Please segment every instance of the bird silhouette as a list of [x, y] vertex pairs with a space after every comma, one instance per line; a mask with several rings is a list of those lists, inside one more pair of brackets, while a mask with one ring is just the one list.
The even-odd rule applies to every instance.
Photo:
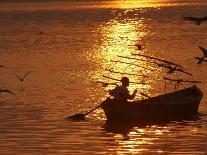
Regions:
[[175, 66], [172, 66], [164, 64], [156, 64], [160, 67], [163, 67], [169, 69], [169, 71], [167, 73], [169, 74], [174, 72], [178, 70], [177, 69]]
[[194, 58], [198, 60], [197, 64], [201, 64], [203, 62], [204, 58], [204, 57], [199, 58], [201, 57], [196, 57]]
[[23, 77], [21, 77], [17, 75], [16, 76], [22, 83], [26, 77], [32, 72], [28, 71]]
[[184, 20], [191, 21], [195, 22], [196, 25], [199, 25], [204, 22], [207, 21], [207, 16], [201, 18], [197, 17], [182, 17]]
[[206, 57], [207, 59], [207, 49], [203, 48], [205, 47], [198, 46], [201, 50], [203, 53], [203, 57]]
[[102, 84], [103, 87], [106, 87], [110, 85], [114, 85], [118, 86], [118, 84], [114, 83], [103, 82], [101, 81], [96, 81], [96, 83], [98, 83]]
[[4, 92], [9, 93], [13, 95], [16, 95], [14, 93], [7, 89], [1, 89], [0, 87], [0, 93]]
[[135, 45], [137, 48], [137, 50], [143, 50], [142, 46], [140, 45], [142, 44], [137, 44], [139, 43], [135, 44]]
[[203, 61], [207, 62], [207, 60], [204, 60], [205, 57], [196, 57], [194, 58], [198, 60], [197, 64], [202, 64]]
[[191, 73], [187, 72], [180, 68], [178, 68], [175, 66], [168, 65], [162, 64], [158, 64], [158, 66], [166, 68], [170, 71], [166, 72], [169, 74], [176, 72], [174, 71], [178, 71], [189, 75], [193, 75]]

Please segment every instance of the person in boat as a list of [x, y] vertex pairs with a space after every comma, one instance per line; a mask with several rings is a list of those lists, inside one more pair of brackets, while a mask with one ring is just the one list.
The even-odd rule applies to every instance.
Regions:
[[129, 78], [127, 77], [122, 77], [121, 81], [122, 85], [120, 86], [118, 86], [111, 90], [109, 92], [110, 95], [113, 96], [115, 101], [123, 103], [126, 103], [128, 99], [131, 100], [133, 100], [134, 99], [137, 92], [137, 89], [135, 89], [132, 95], [130, 95], [129, 90], [127, 88], [129, 85]]

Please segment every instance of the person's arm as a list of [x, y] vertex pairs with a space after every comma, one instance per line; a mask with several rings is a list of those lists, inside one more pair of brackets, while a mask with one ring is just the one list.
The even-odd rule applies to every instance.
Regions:
[[109, 89], [109, 93], [112, 97], [114, 94], [114, 89], [110, 90]]
[[133, 100], [135, 98], [137, 91], [137, 89], [135, 89], [132, 95], [129, 95], [128, 98], [129, 100]]
[[114, 96], [114, 95], [117, 90], [116, 91], [117, 87], [113, 88], [115, 89], [109, 90], [109, 94], [112, 96]]

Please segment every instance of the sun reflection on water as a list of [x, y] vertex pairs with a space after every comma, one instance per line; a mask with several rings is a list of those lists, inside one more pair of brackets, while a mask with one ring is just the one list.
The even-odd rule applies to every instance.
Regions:
[[[147, 151], [150, 151], [150, 148], [152, 148], [154, 144], [155, 146], [156, 141], [158, 141], [160, 136], [166, 134], [170, 133], [169, 132], [168, 128], [165, 126], [161, 126], [155, 125], [157, 126], [147, 126], [143, 128], [137, 127], [133, 127], [131, 130], [124, 134], [116, 133], [113, 135], [117, 147], [115, 151], [119, 154], [134, 154], [143, 153]], [[157, 150], [152, 150], [152, 152], [162, 153], [163, 151], [159, 149]]]
[[[120, 0], [118, 1], [114, 1], [110, 2], [111, 7], [126, 8], [124, 9], [133, 8], [157, 8], [165, 6], [176, 6], [180, 4], [181, 3], [174, 2], [170, 0], [138, 0], [140, 1], [132, 0]], [[183, 5], [187, 4], [183, 2]]]
[[[100, 49], [102, 49], [101, 53], [99, 53], [101, 58], [103, 58], [103, 57], [109, 61], [112, 60], [116, 59], [117, 55], [130, 55], [132, 51], [133, 52], [135, 47], [133, 46], [138, 42], [136, 41], [141, 41], [141, 40], [146, 34], [146, 32], [144, 30], [144, 25], [142, 20], [138, 21], [126, 20], [122, 22], [116, 21], [117, 20], [113, 20], [109, 22], [105, 24], [107, 25], [102, 26], [100, 30], [102, 35], [102, 38], [104, 38], [103, 44], [101, 45]], [[138, 27], [143, 30], [141, 32], [137, 31]]]
[[[98, 62], [100, 66], [97, 70], [92, 76], [93, 79], [100, 80], [104, 83], [115, 83], [120, 84], [118, 80], [125, 76], [129, 77], [131, 83], [129, 87], [129, 92], [137, 88], [143, 92], [147, 93], [151, 86], [148, 82], [151, 79], [146, 79], [146, 75], [148, 75], [156, 69], [154, 65], [150, 63], [144, 58], [130, 59], [133, 57], [132, 53], [145, 53], [146, 51], [138, 48], [138, 45], [145, 46], [145, 41], [143, 41], [150, 33], [148, 29], [144, 19], [134, 20], [125, 18], [123, 20], [121, 16], [117, 18], [119, 19], [114, 19], [100, 26], [98, 30], [100, 34], [99, 39], [100, 37], [100, 42], [94, 45], [93, 51], [93, 57], [100, 62]], [[107, 89], [112, 89], [115, 85], [108, 85]], [[140, 98], [142, 96], [138, 94], [136, 98]], [[152, 74], [154, 75], [157, 73], [155, 72]], [[125, 10], [122, 14], [124, 14]]]
[[[97, 58], [101, 60], [103, 63], [103, 68], [106, 69], [112, 70], [117, 73], [113, 73], [105, 71], [106, 76], [112, 75], [113, 78], [119, 79], [123, 76], [128, 76], [127, 73], [131, 73], [142, 74], [146, 72], [143, 68], [130, 65], [130, 63], [134, 63], [134, 60], [122, 60], [124, 59], [118, 56], [124, 56], [131, 55], [131, 53], [135, 50], [136, 46], [135, 46], [137, 42], [142, 40], [142, 39], [146, 34], [147, 33], [144, 29], [144, 25], [142, 20], [138, 21], [128, 20], [120, 22], [116, 20], [113, 20], [100, 27], [100, 31], [103, 39], [103, 41], [96, 54]], [[131, 82], [132, 81], [137, 82], [142, 80], [141, 76], [137, 77], [133, 76], [130, 75]], [[141, 62], [135, 62], [140, 66], [145, 66], [144, 62], [140, 61]], [[100, 72], [99, 75], [103, 76], [103, 72]], [[122, 73], [126, 73], [126, 75], [120, 74]], [[137, 31], [138, 29], [143, 31]]]

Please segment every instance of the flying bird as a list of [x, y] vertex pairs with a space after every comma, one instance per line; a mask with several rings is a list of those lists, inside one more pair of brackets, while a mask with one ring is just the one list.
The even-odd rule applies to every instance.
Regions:
[[201, 18], [197, 17], [182, 17], [184, 20], [191, 21], [195, 22], [196, 25], [199, 25], [204, 22], [207, 21], [207, 16]]
[[201, 83], [201, 81], [189, 80], [177, 79], [173, 79], [165, 77], [162, 78], [165, 80], [167, 80], [172, 81], [178, 83], [184, 82], [191, 83]]
[[26, 77], [32, 72], [28, 71], [23, 77], [21, 77], [17, 75], [16, 76], [22, 83]]
[[197, 64], [201, 64], [204, 60], [204, 57], [199, 58], [201, 57], [196, 57], [194, 58], [198, 60]]
[[207, 49], [204, 48], [200, 46], [198, 46], [201, 50], [203, 53], [203, 57], [206, 57], [207, 59]]
[[204, 60], [205, 57], [196, 57], [194, 58], [198, 60], [197, 64], [201, 64], [203, 61], [207, 62], [207, 60]]
[[0, 93], [4, 92], [9, 93], [13, 95], [16, 95], [14, 93], [7, 89], [1, 89], [0, 87]]
[[114, 85], [118, 86], [118, 84], [114, 83], [109, 83], [100, 81], [96, 81], [96, 83], [98, 83], [102, 84], [103, 87], [106, 87], [110, 85]]
[[137, 50], [143, 50], [142, 46], [140, 45], [142, 44], [137, 44], [139, 43], [135, 44], [135, 45], [137, 48]]
[[166, 72], [169, 74], [176, 72], [174, 71], [178, 71], [189, 75], [193, 75], [191, 73], [187, 72], [182, 69], [178, 68], [175, 66], [168, 65], [162, 64], [158, 64], [158, 66], [166, 68], [170, 71]]
[[207, 60], [204, 59], [207, 58], [207, 49], [203, 48], [205, 47], [198, 46], [201, 51], [202, 51], [203, 55], [202, 57], [196, 57], [194, 58], [198, 60], [197, 64], [201, 64], [203, 61], [207, 62]]

